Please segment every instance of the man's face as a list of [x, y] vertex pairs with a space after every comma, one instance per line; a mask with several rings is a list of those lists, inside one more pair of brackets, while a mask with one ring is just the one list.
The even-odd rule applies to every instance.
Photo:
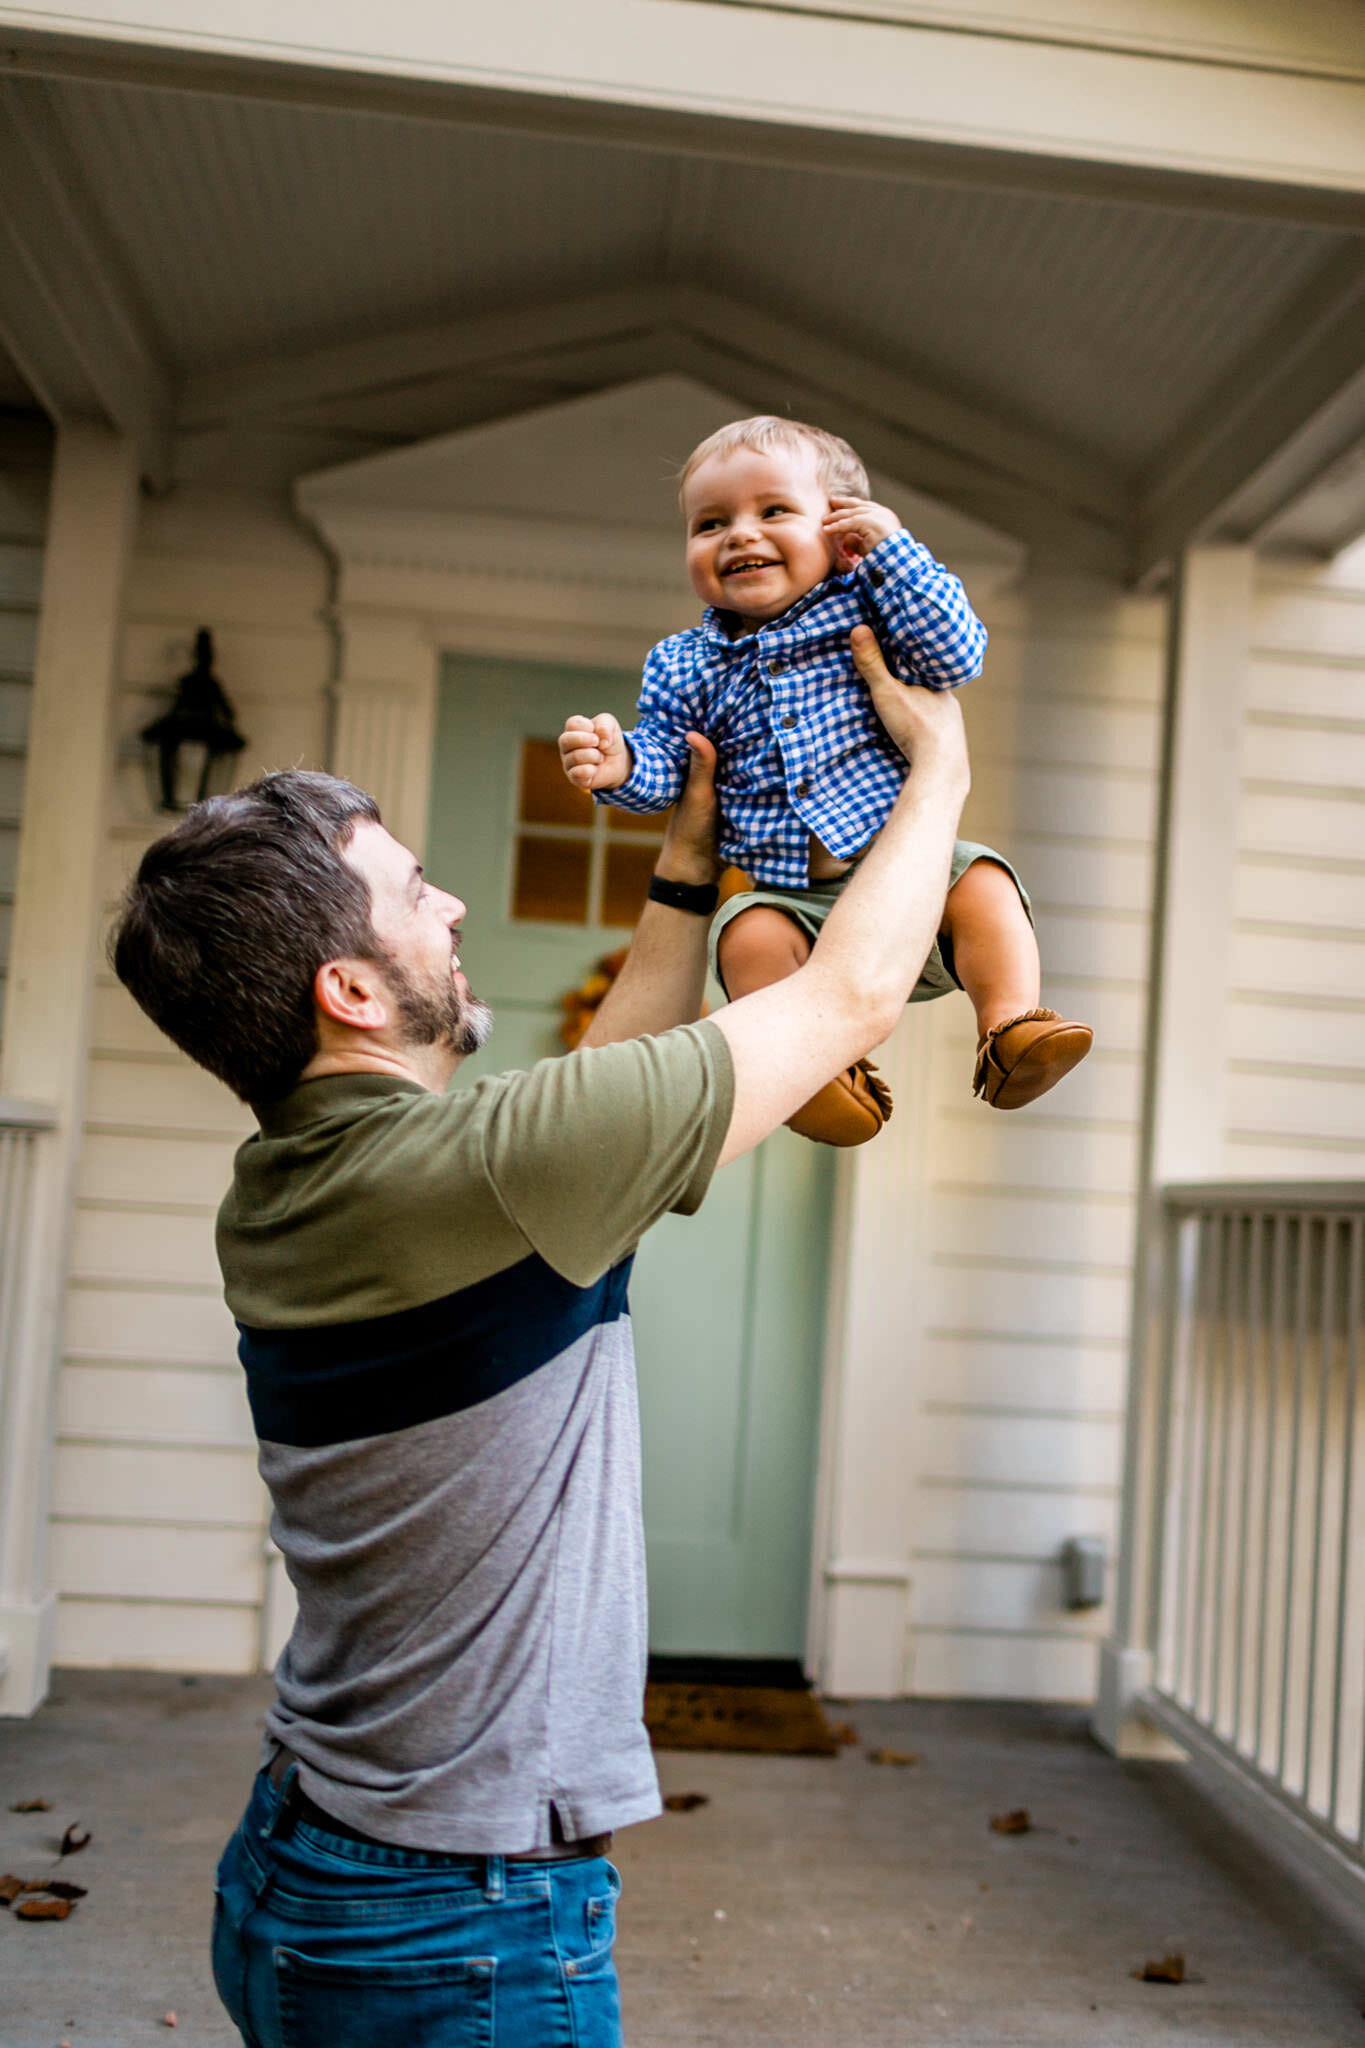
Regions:
[[343, 855], [370, 886], [373, 929], [384, 950], [386, 977], [397, 1008], [399, 1027], [406, 1043], [419, 1046], [433, 1045], [461, 1056], [477, 1051], [492, 1030], [492, 1014], [472, 993], [461, 970], [457, 949], [465, 904], [426, 881], [417, 859], [381, 826], [365, 820], [358, 825]]
[[765, 451], [742, 449], [706, 460], [689, 477], [684, 494], [687, 567], [694, 591], [707, 604], [738, 613], [745, 620], [759, 625], [778, 617], [828, 575], [835, 564], [835, 550], [821, 524], [829, 509], [828, 495], [818, 476], [815, 450], [802, 446]]

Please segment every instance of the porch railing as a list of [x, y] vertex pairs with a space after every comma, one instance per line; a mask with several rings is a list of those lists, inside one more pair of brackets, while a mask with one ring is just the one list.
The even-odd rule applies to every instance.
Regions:
[[1178, 1185], [1165, 1190], [1160, 1351], [1149, 1423], [1153, 1430], [1146, 1627], [1154, 1680], [1143, 1711], [1174, 1739], [1230, 1766], [1241, 1783], [1334, 1852], [1365, 1873], [1365, 1391], [1361, 1387], [1365, 1238], [1365, 1184]]
[[13, 1352], [32, 1214], [39, 1143], [56, 1122], [55, 1111], [45, 1107], [0, 1096], [0, 1390]]

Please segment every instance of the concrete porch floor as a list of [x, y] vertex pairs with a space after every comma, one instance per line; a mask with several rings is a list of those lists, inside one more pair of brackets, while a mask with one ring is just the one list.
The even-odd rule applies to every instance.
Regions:
[[[1080, 1713], [1039, 1707], [918, 1703], [848, 1707], [863, 1744], [831, 1760], [664, 1754], [664, 1790], [704, 1792], [710, 1804], [631, 1831], [616, 1844], [625, 1883], [619, 1957], [632, 2048], [959, 2048], [959, 2044], [1079, 2044], [1094, 2048], [1179, 2042], [1198, 2048], [1332, 2048], [1365, 2041], [1365, 1963], [1346, 1932], [1271, 1867], [1176, 1766], [1120, 1766], [1090, 1743]], [[211, 1988], [206, 1943], [214, 1860], [245, 1798], [268, 1681], [65, 1672], [32, 1722], [0, 1722], [0, 1873], [49, 1874], [61, 1830], [79, 1820], [94, 1839], [64, 1870], [90, 1892], [67, 1923], [23, 1924], [0, 1912], [0, 2048], [126, 2048], [174, 2040], [190, 2048], [240, 2048]], [[1172, 1987], [1135, 1982], [1129, 1971], [1176, 1948], [1202, 1982]], [[1009, 1838], [989, 1831], [990, 1813], [1028, 1806], [1036, 1830]], [[913, 1768], [872, 1767], [866, 1752], [879, 1744], [920, 1754]], [[39, 1795], [54, 1802], [51, 1814], [12, 1815], [10, 1803]]]

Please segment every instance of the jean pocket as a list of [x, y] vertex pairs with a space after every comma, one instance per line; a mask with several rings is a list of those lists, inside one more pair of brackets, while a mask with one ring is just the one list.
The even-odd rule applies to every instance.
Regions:
[[380, 2044], [402, 2044], [402, 2048], [493, 2048], [495, 1958], [489, 1957], [430, 1959], [390, 1963], [326, 1961], [286, 1948], [275, 1948], [274, 1955], [282, 2048], [380, 2048]]

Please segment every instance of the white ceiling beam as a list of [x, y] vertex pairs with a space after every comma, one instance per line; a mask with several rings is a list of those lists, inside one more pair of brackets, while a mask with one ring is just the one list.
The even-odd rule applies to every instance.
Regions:
[[1365, 242], [1355, 241], [1336, 253], [1220, 389], [1202, 402], [1194, 420], [1153, 467], [1139, 495], [1133, 571], [1139, 582], [1161, 571], [1192, 541], [1207, 538], [1251, 539], [1351, 449], [1365, 424]]
[[535, 349], [573, 345], [615, 334], [646, 331], [658, 316], [658, 294], [646, 287], [626, 287], [568, 299], [414, 324], [378, 336], [329, 345], [263, 363], [256, 361], [189, 376], [181, 387], [176, 424], [183, 430], [269, 417], [321, 401], [394, 388], [464, 371], [474, 373], [504, 368]]
[[[1352, 226], [1365, 191], [1365, 81], [1353, 72], [1344, 36], [1327, 36], [1329, 60], [1299, 65], [1244, 52], [1235, 31], [1198, 58], [1132, 37], [1127, 47], [1048, 35], [1042, 15], [1030, 25], [877, 17], [877, 10], [795, 9], [779, 0], [597, 0], [586, 10], [518, 0], [480, 9], [422, 0], [385, 10], [336, 9], [320, 0], [240, 0], [227, 16], [214, 0], [86, 0], [80, 13], [56, 5], [0, 5], [5, 66], [445, 119], [652, 148], [857, 172], [1107, 196]], [[1166, 0], [1166, 11], [1196, 29], [1209, 12], [1191, 0]]]
[[827, 387], [784, 360], [771, 364], [702, 334], [679, 327], [660, 326], [645, 334], [625, 336], [576, 349], [540, 352], [517, 367], [588, 391], [663, 374], [685, 374], [737, 398], [759, 412], [789, 413], [814, 419], [849, 439], [869, 466], [888, 473], [941, 502], [1023, 542], [1037, 554], [1100, 573], [1123, 574], [1128, 544], [1124, 530], [1074, 509], [1029, 480], [953, 448], [918, 430], [917, 421], [888, 419], [864, 399], [857, 383]]
[[112, 258], [111, 248], [43, 85], [0, 80], [0, 188], [5, 202], [0, 221], [0, 336], [43, 407], [58, 424], [85, 418], [112, 424], [135, 442], [143, 475], [157, 487], [170, 476], [171, 388]]
[[320, 403], [459, 375], [541, 384], [548, 399], [569, 388], [588, 390], [705, 361], [715, 379], [761, 409], [806, 409], [830, 425], [835, 407], [864, 424], [864, 440], [876, 421], [894, 436], [900, 462], [913, 444], [917, 465], [901, 474], [982, 517], [982, 497], [1013, 508], [1007, 532], [1024, 511], [1072, 529], [1094, 526], [1113, 538], [1126, 529], [1130, 504], [1124, 482], [1105, 465], [1007, 417], [993, 415], [926, 381], [895, 372], [806, 330], [697, 287], [660, 285], [629, 288], [573, 300], [434, 323], [265, 365], [227, 369], [191, 380], [182, 395], [178, 424], [188, 428], [310, 411]]

